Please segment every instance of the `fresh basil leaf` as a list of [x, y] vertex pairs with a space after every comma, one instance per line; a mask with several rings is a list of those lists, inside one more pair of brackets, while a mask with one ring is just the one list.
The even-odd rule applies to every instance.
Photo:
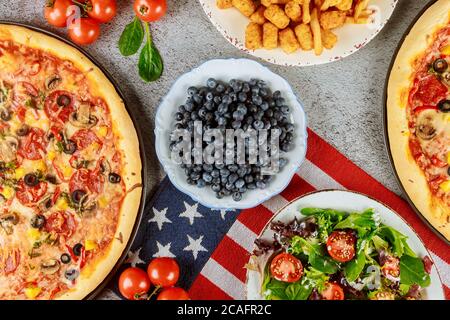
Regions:
[[429, 286], [430, 282], [430, 276], [425, 270], [423, 262], [420, 258], [412, 257], [408, 255], [403, 255], [400, 260], [400, 283], [406, 285], [410, 285], [417, 284], [421, 286], [421, 287], [425, 287]]
[[364, 268], [366, 264], [366, 256], [365, 251], [367, 242], [365, 241], [358, 241], [358, 252], [356, 258], [350, 261], [345, 265], [344, 269], [344, 273], [346, 278], [348, 282], [354, 282], [360, 275], [364, 269]]
[[371, 208], [361, 213], [354, 213], [350, 214], [347, 218], [335, 225], [334, 229], [353, 229], [358, 231], [359, 236], [365, 235], [369, 231], [375, 230], [377, 228], [377, 224], [374, 218], [374, 212]]
[[289, 300], [307, 300], [311, 294], [313, 287], [311, 286], [305, 285], [305, 281], [300, 281], [302, 282], [297, 282], [289, 284], [285, 290], [285, 294]]
[[138, 64], [139, 74], [142, 79], [147, 82], [155, 81], [155, 80], [159, 79], [162, 73], [163, 69], [163, 64], [162, 59], [157, 49], [151, 41], [150, 39], [144, 46], [140, 54]]
[[131, 23], [126, 26], [121, 35], [119, 41], [119, 50], [123, 56], [129, 56], [135, 54], [140, 48], [144, 38], [144, 30], [142, 26], [141, 22], [136, 16]]
[[300, 250], [304, 254], [308, 256], [308, 263], [314, 268], [318, 270], [327, 274], [332, 274], [337, 272], [338, 267], [337, 263], [330, 258], [326, 256], [323, 249], [321, 245], [316, 243], [312, 240], [307, 240], [298, 236], [293, 237], [291, 244], [294, 243], [296, 254], [300, 253]]

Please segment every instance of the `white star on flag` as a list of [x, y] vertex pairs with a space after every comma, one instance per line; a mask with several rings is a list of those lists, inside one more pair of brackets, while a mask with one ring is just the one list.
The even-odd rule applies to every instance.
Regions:
[[130, 250], [127, 255], [127, 258], [125, 262], [131, 264], [132, 267], [136, 267], [137, 264], [143, 264], [146, 262], [140, 259], [142, 258], [139, 257], [142, 247], [141, 247], [134, 252]]
[[201, 244], [203, 237], [203, 235], [199, 237], [199, 238], [195, 240], [191, 237], [188, 235], [187, 235], [189, 243], [189, 245], [184, 248], [183, 251], [192, 251], [193, 257], [194, 255], [194, 260], [196, 260], [199, 252], [202, 251], [207, 252], [207, 249], [202, 246]]
[[213, 211], [220, 211], [220, 213], [222, 220], [225, 220], [225, 216], [227, 212], [227, 210], [225, 209], [219, 209], [221, 210], [217, 209], [213, 209]]
[[166, 217], [166, 216], [168, 208], [163, 209], [160, 211], [155, 208], [153, 208], [154, 217], [148, 220], [149, 224], [151, 222], [155, 222], [157, 225], [159, 230], [161, 231], [164, 223], [171, 223], [173, 222]]
[[193, 205], [192, 206], [187, 203], [188, 202], [183, 201], [185, 206], [185, 211], [178, 216], [180, 217], [184, 217], [189, 219], [190, 225], [193, 225], [194, 221], [194, 218], [199, 217], [204, 217], [197, 211], [198, 207], [198, 203], [196, 203]]
[[154, 257], [168, 257], [175, 258], [175, 256], [174, 254], [170, 252], [171, 244], [170, 242], [166, 245], [165, 246], [161, 245], [158, 241], [156, 242], [158, 250], [153, 256]]

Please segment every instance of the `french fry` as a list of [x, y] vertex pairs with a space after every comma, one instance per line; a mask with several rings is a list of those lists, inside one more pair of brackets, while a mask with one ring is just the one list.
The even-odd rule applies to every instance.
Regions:
[[250, 21], [253, 22], [257, 23], [261, 25], [265, 23], [266, 21], [266, 20], [264, 16], [264, 11], [267, 9], [263, 6], [260, 6], [250, 17]]
[[341, 0], [324, 0], [320, 8], [320, 11], [325, 11], [329, 9], [329, 8], [337, 5], [341, 3], [343, 1]]
[[353, 4], [353, 0], [341, 0], [340, 3], [335, 5], [337, 9], [341, 10], [342, 11], [347, 11], [351, 9]]
[[280, 45], [283, 51], [289, 54], [294, 52], [298, 50], [300, 47], [296, 37], [292, 29], [288, 27], [283, 30], [280, 31], [279, 34]]
[[219, 9], [226, 9], [231, 8], [233, 7], [232, 0], [216, 0], [216, 4]]
[[306, 51], [312, 50], [314, 47], [313, 37], [310, 26], [306, 24], [298, 24], [294, 29], [298, 41], [302, 49]]
[[312, 33], [313, 33], [314, 47], [315, 54], [318, 56], [322, 54], [323, 50], [322, 40], [321, 35], [321, 29], [318, 16], [318, 12], [317, 8], [314, 8], [311, 14], [311, 22], [310, 22]]
[[266, 8], [266, 9], [264, 13], [265, 18], [275, 25], [277, 28], [282, 29], [286, 28], [289, 24], [290, 20], [289, 18], [281, 8], [280, 6], [273, 4]]
[[245, 36], [245, 45], [247, 49], [251, 50], [255, 50], [260, 48], [263, 46], [262, 41], [263, 34], [262, 33], [262, 26], [256, 23], [252, 22], [250, 23], [249, 23], [246, 29]]
[[251, 0], [232, 0], [232, 2], [233, 6], [237, 8], [242, 14], [248, 17], [249, 17], [255, 12], [256, 8], [256, 4]]
[[302, 15], [301, 6], [297, 3], [293, 1], [291, 1], [286, 4], [284, 9], [287, 16], [294, 22], [300, 22], [302, 19]]
[[278, 47], [278, 28], [270, 22], [265, 22], [263, 25], [263, 47], [266, 49], [274, 49]]
[[368, 5], [369, 0], [361, 0], [356, 4], [355, 8], [354, 17], [356, 21], [360, 16], [364, 9], [366, 9]]
[[312, 0], [303, 0], [302, 6], [303, 18], [303, 23], [307, 24], [310, 23], [311, 19], [310, 10], [310, 1]]

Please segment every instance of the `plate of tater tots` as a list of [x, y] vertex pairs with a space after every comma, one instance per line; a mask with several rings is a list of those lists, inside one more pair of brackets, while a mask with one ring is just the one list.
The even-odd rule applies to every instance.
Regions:
[[327, 63], [339, 60], [355, 52], [363, 47], [379, 33], [391, 16], [399, 0], [199, 0], [202, 6], [210, 20], [228, 41], [238, 48], [254, 56], [275, 64], [294, 66], [307, 66]]

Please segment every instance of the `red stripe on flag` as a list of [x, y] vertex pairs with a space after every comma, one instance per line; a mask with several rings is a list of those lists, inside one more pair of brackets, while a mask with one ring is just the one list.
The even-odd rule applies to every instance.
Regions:
[[[225, 236], [214, 251], [211, 257], [227, 270], [243, 282], [245, 282], [246, 274], [245, 264], [248, 262], [250, 255], [247, 251], [227, 236]], [[233, 259], [230, 259], [230, 252], [234, 253], [233, 254]]]
[[273, 213], [262, 205], [260, 205], [254, 208], [242, 210], [238, 217], [239, 221], [252, 231], [257, 234], [259, 234], [266, 224], [272, 217]]
[[445, 261], [450, 264], [450, 259], [449, 255], [442, 255], [449, 249], [444, 241], [437, 237], [409, 206], [407, 202], [391, 191], [386, 188], [380, 183], [354, 164], [338, 151], [315, 133], [309, 129], [309, 145], [313, 145], [315, 148], [308, 148], [307, 157], [312, 162], [328, 175], [348, 189], [363, 193], [375, 198], [384, 203], [400, 214], [416, 231], [426, 244], [427, 248], [431, 250]]
[[199, 274], [191, 286], [189, 290], [189, 295], [192, 300], [233, 300], [232, 298], [206, 278], [203, 275]]
[[315, 191], [315, 188], [313, 187], [299, 176], [296, 174], [289, 185], [281, 194], [286, 200], [291, 201], [297, 198], [302, 195], [310, 192]]

